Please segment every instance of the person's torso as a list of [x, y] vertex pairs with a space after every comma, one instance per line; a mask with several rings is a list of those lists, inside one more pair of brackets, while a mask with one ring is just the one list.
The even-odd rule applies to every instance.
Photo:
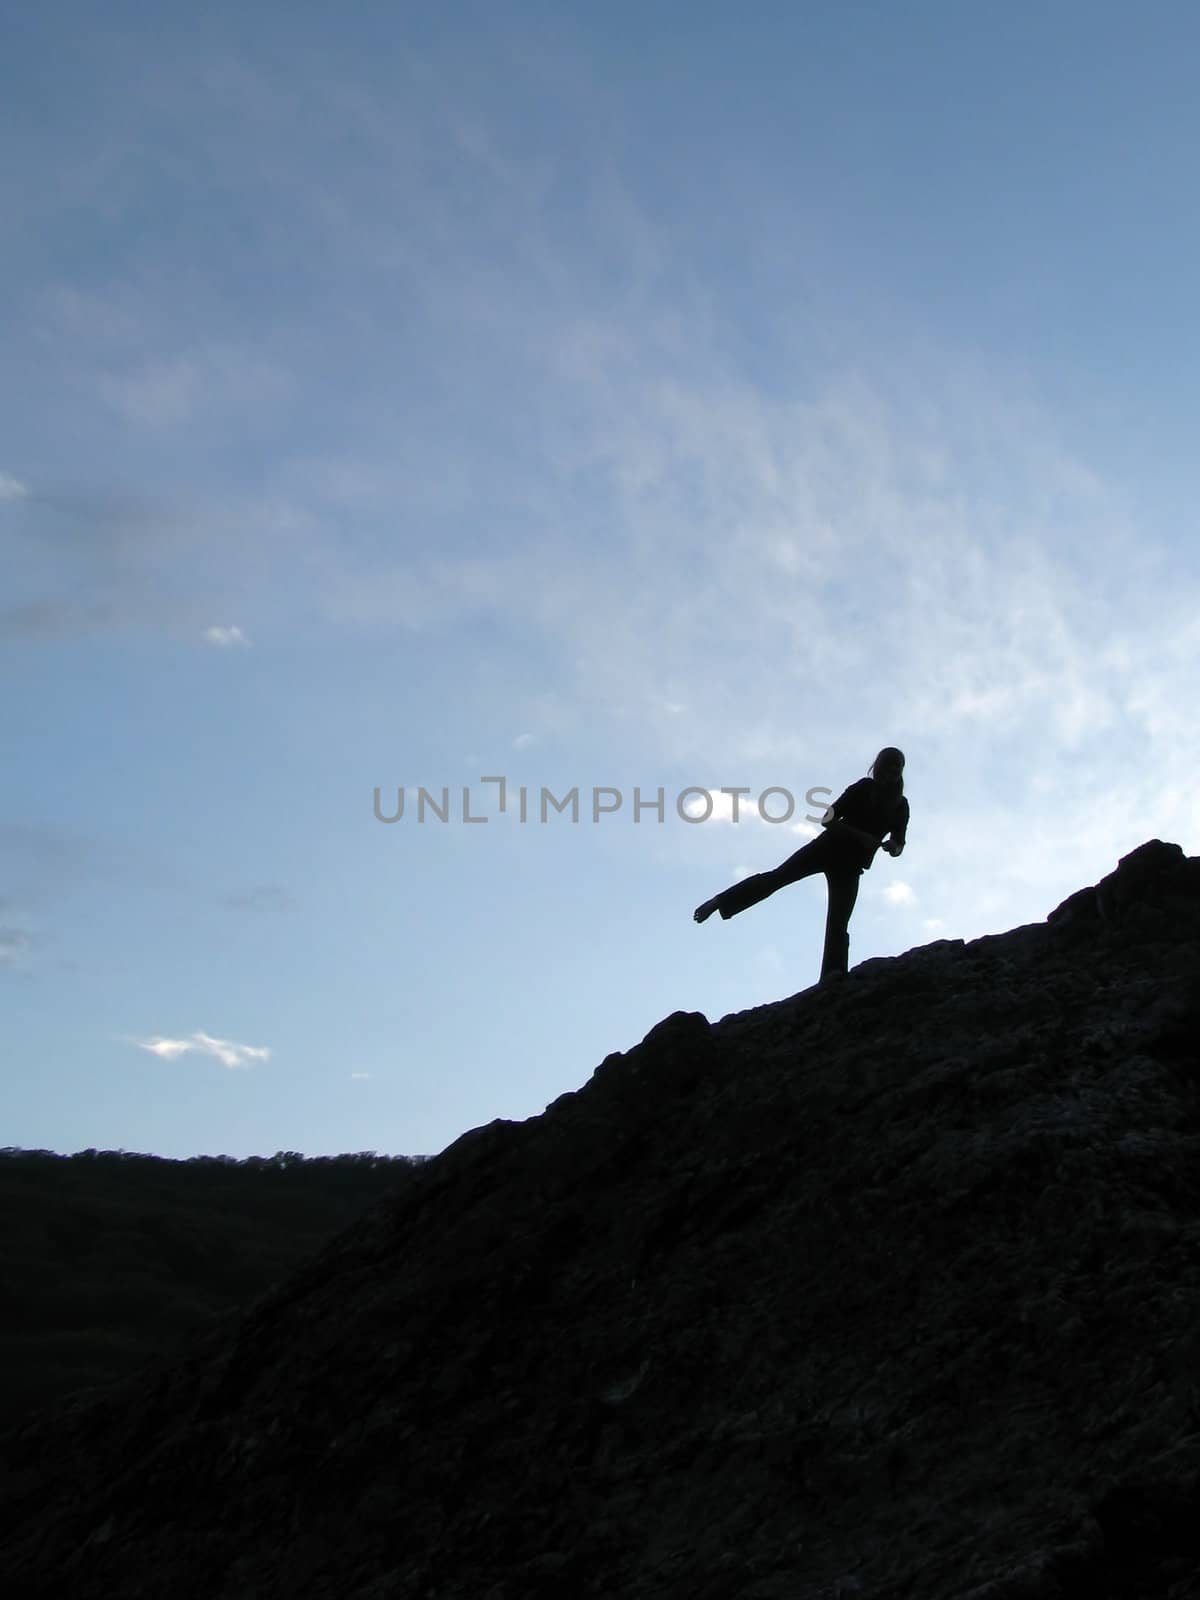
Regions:
[[890, 801], [871, 778], [864, 778], [849, 787], [839, 799], [840, 814], [849, 824], [871, 835], [877, 842], [882, 840], [898, 821], [903, 805], [903, 797]]

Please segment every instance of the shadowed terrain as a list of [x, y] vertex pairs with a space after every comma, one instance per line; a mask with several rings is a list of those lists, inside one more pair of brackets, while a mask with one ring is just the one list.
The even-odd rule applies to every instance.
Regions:
[[967, 943], [949, 940], [857, 966], [839, 984], [719, 1020], [677, 1012], [534, 1119], [478, 1127], [428, 1162], [250, 1306], [212, 1326], [185, 1354], [85, 1404], [70, 1401], [9, 1430], [0, 1441], [0, 1586], [24, 1597], [299, 1596], [349, 1600], [524, 1600], [530, 1596], [668, 1597], [672, 1600], [1045, 1600], [1200, 1595], [1200, 1205], [1200, 860], [1152, 840], [1038, 923]]
[[379, 1156], [373, 1152], [312, 1158], [282, 1151], [269, 1158], [196, 1157], [181, 1162], [125, 1151], [82, 1151], [70, 1156], [8, 1147], [0, 1156], [0, 1427], [51, 1401], [134, 1374], [224, 1313], [246, 1306], [376, 1200], [404, 1182], [415, 1158]]

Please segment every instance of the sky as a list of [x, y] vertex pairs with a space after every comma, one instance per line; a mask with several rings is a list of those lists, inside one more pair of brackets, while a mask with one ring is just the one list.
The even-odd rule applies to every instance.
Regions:
[[0, 1042], [0, 1146], [190, 1154], [435, 1154], [473, 1126], [533, 1116], [678, 1009], [717, 1018], [799, 993], [818, 977], [825, 880], [798, 882], [734, 920], [693, 923], [697, 903], [815, 838], [821, 810], [891, 744], [905, 751], [909, 844], [864, 872], [850, 931], [850, 963], [1034, 923], [1149, 837], [1200, 852], [1194, 729], [1200, 694], [1200, 548], [1197, 544], [1199, 13], [1187, 3], [674, 3], [216, 4], [156, 7], [49, 2], [10, 21], [0, 62]]

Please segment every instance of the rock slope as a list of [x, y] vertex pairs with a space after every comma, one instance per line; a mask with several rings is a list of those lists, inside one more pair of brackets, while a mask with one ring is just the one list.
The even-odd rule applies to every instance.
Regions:
[[664, 1600], [1013, 1600], [1200, 1595], [1200, 1089], [1200, 860], [1154, 839], [1039, 923], [966, 943], [948, 940], [858, 966], [840, 983], [721, 1020], [678, 1012], [529, 1122], [495, 1122], [466, 1134], [260, 1301], [142, 1383], [10, 1432], [2, 1441], [0, 1589], [20, 1597], [335, 1597], [350, 1600], [522, 1600], [536, 1596], [660, 1597]]

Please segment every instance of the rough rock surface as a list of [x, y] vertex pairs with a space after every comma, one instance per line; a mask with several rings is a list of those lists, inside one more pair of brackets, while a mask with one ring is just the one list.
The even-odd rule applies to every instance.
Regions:
[[1152, 840], [1040, 923], [966, 943], [948, 940], [858, 966], [840, 983], [721, 1020], [677, 1012], [529, 1122], [495, 1122], [465, 1135], [240, 1317], [215, 1330], [183, 1360], [90, 1406], [44, 1416], [2, 1438], [0, 1591], [13, 1596], [525, 1600], [535, 1596], [669, 1597], [673, 1600], [1037, 1600], [1200, 1596], [1200, 860]]

